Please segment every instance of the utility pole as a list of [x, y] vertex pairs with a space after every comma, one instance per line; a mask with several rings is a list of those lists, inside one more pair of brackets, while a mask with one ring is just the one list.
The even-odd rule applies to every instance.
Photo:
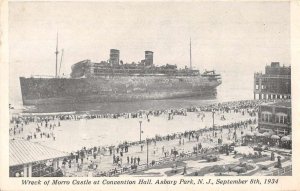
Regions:
[[191, 37], [190, 39], [190, 70], [192, 70], [192, 59], [191, 46]]
[[148, 160], [149, 152], [149, 147], [148, 149], [149, 141], [147, 137], [146, 141], [147, 147], [147, 169], [149, 164]]
[[235, 133], [235, 142], [237, 142], [237, 132], [236, 131], [237, 127], [236, 126], [234, 127]]
[[140, 127], [139, 125], [140, 129], [140, 144], [141, 142], [141, 136], [142, 132], [141, 127], [142, 121], [139, 121]]
[[215, 137], [214, 126], [215, 126], [214, 122], [214, 118], [215, 112], [213, 109], [212, 113], [213, 125], [212, 129], [213, 127], [213, 137]]

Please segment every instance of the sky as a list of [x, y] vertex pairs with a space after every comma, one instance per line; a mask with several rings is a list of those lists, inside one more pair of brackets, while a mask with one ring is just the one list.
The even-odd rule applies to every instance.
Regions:
[[[71, 70], [71, 65], [79, 61], [87, 59], [96, 62], [109, 59], [109, 49], [114, 48], [120, 50], [120, 59], [126, 62], [136, 62], [144, 59], [144, 50], [150, 50], [154, 52], [154, 64], [161, 65], [168, 63], [183, 67], [189, 65], [189, 40], [192, 39], [192, 61], [194, 69], [214, 69], [224, 75], [231, 74], [233, 80], [238, 76], [248, 76], [249, 79], [253, 79], [253, 73], [257, 71], [263, 71], [265, 66], [273, 61], [278, 61], [286, 65], [290, 65], [290, 13], [289, 2], [214, 2], [210, 1], [206, 2], [167, 2], [9, 2], [9, 52], [10, 74], [10, 87], [18, 87], [18, 76], [43, 75], [55, 75], [55, 53], [57, 31], [59, 36], [59, 51], [64, 50], [61, 73], [69, 74]], [[239, 85], [243, 85], [242, 80], [236, 80]]]

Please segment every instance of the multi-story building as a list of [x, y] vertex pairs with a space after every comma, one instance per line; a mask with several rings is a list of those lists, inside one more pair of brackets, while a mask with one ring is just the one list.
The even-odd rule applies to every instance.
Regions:
[[254, 99], [291, 99], [291, 67], [282, 66], [281, 67], [279, 62], [272, 62], [270, 66], [266, 66], [265, 69], [265, 74], [259, 73], [255, 73], [254, 76]]
[[291, 106], [291, 102], [289, 101], [283, 101], [281, 102], [277, 102], [273, 103], [263, 104], [259, 106], [258, 119], [258, 125], [259, 131], [263, 132], [271, 130], [277, 135], [282, 136], [290, 134], [292, 130], [291, 127], [292, 121]]

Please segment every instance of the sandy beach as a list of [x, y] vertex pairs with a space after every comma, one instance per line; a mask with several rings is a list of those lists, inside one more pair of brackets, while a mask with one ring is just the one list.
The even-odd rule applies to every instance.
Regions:
[[[153, 116], [149, 117], [150, 121], [148, 122], [145, 115], [143, 118], [128, 118], [108, 119], [104, 118], [100, 119], [88, 119], [60, 121], [61, 127], [56, 127], [52, 130], [42, 127], [42, 131], [53, 133], [55, 136], [55, 141], [51, 138], [41, 138], [38, 136], [30, 141], [38, 142], [43, 145], [63, 151], [69, 152], [76, 151], [84, 147], [105, 146], [116, 145], [124, 142], [125, 141], [139, 141], [140, 132], [139, 127], [139, 121], [142, 121], [142, 140], [155, 137], [155, 135], [163, 136], [169, 134], [201, 129], [206, 127], [208, 128], [212, 127], [212, 112], [204, 112], [205, 116], [202, 121], [197, 112], [187, 112], [187, 116], [175, 115], [172, 120], [168, 120], [168, 115], [164, 114], [157, 117]], [[223, 125], [254, 118], [249, 116], [248, 114], [242, 115], [242, 113], [221, 113], [215, 112], [215, 126]], [[14, 137], [16, 138], [25, 138], [29, 135], [34, 133], [37, 127], [37, 123], [31, 123], [28, 125], [24, 126], [24, 131]], [[221, 120], [221, 115], [225, 116], [226, 120]]]

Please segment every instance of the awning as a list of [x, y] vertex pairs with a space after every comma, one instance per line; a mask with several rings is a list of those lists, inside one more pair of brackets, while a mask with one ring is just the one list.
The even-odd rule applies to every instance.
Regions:
[[11, 139], [9, 142], [9, 166], [13, 166], [31, 163], [34, 162], [47, 160], [52, 159], [65, 157], [70, 155], [69, 153], [60, 151], [41, 145], [40, 144], [31, 142], [26, 140], [18, 139], [17, 140]]

